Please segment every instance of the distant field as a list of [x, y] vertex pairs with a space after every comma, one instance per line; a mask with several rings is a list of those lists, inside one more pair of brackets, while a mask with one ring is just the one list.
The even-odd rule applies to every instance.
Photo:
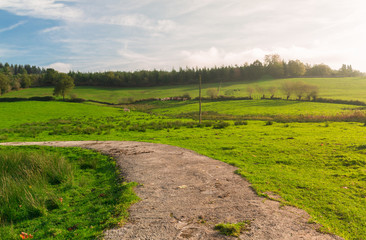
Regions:
[[[356, 106], [337, 104], [322, 103], [276, 100], [237, 100], [233, 101], [205, 102], [202, 103], [202, 111], [213, 111], [222, 114], [227, 114], [241, 116], [264, 116], [287, 115], [335, 115], [344, 112], [348, 112], [359, 108]], [[182, 113], [190, 113], [195, 112], [198, 114], [198, 101], [176, 102], [163, 102], [157, 101], [152, 103], [156, 108], [151, 110], [154, 113], [159, 113], [169, 115], [176, 115]]]
[[[246, 89], [249, 85], [254, 87], [257, 85], [264, 87], [275, 86], [279, 87], [285, 81], [302, 81], [316, 85], [319, 87], [319, 97], [349, 100], [355, 100], [366, 101], [366, 78], [293, 78], [291, 79], [281, 79], [261, 81], [252, 83], [229, 82], [223, 83], [220, 92], [221, 95], [229, 95], [241, 97], [248, 96]], [[110, 88], [88, 87], [75, 87], [72, 93], [81, 98], [117, 103], [126, 98], [132, 97], [134, 100], [150, 98], [160, 98], [178, 96], [189, 93], [191, 97], [198, 97], [198, 84], [196, 85], [168, 86], [144, 88]], [[8, 93], [0, 97], [21, 97], [44, 96], [51, 96], [53, 92], [53, 87], [45, 87], [43, 88], [37, 88], [25, 89], [20, 91]], [[220, 84], [216, 83], [217, 84], [203, 84], [203, 95], [205, 95], [208, 88], [218, 88]], [[276, 97], [284, 97], [279, 90]], [[253, 97], [260, 98], [259, 94], [255, 93]]]

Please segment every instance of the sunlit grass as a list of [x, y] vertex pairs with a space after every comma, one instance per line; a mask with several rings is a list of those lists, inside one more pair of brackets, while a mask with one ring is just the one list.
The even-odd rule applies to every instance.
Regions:
[[[246, 90], [248, 86], [256, 87], [257, 85], [266, 88], [273, 86], [280, 88], [282, 83], [286, 81], [301, 81], [315, 85], [319, 87], [319, 97], [348, 100], [358, 100], [366, 102], [366, 96], [363, 89], [366, 89], [366, 77], [347, 78], [299, 78], [283, 79], [265, 80], [254, 82], [229, 82], [225, 81], [221, 84], [220, 95], [227, 95], [239, 97], [249, 96]], [[123, 102], [124, 99], [131, 98], [135, 100], [151, 98], [160, 98], [178, 96], [188, 93], [193, 98], [198, 96], [198, 79], [197, 84], [169, 86], [130, 88], [81, 87], [75, 87], [71, 93], [80, 98], [89, 99], [107, 102], [116, 103]], [[53, 87], [43, 87], [41, 88], [31, 88], [7, 93], [0, 97], [22, 97], [47, 96], [52, 96], [53, 91]], [[206, 89], [213, 88], [219, 89], [220, 83], [204, 83], [202, 92], [205, 97]], [[279, 90], [275, 93], [275, 97], [280, 97], [285, 98], [284, 94]], [[259, 99], [263, 94], [254, 92], [253, 98]], [[293, 95], [291, 98], [295, 99], [297, 97]], [[265, 96], [270, 97], [269, 92]]]

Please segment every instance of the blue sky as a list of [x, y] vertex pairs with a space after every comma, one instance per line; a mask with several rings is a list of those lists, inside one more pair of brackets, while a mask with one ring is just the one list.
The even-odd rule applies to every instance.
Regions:
[[340, 68], [343, 63], [350, 64], [356, 69], [366, 72], [365, 56], [366, 52], [366, 2], [362, 0], [259, 0], [255, 1], [243, 0], [127, 0], [66, 0], [62, 1], [50, 0], [0, 0], [0, 62], [7, 62], [15, 64], [28, 64], [53, 68], [65, 72], [72, 70], [87, 72], [112, 70], [129, 71], [141, 69], [159, 69], [170, 70], [176, 68], [230, 65], [240, 65], [258, 59], [262, 61], [266, 54], [278, 54], [286, 60], [297, 59], [312, 64], [325, 63], [336, 69]]

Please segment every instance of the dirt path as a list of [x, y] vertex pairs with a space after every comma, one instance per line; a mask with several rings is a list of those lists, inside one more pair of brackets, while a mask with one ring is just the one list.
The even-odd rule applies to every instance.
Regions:
[[241, 234], [240, 239], [282, 239], [307, 239], [343, 239], [339, 237], [319, 233], [315, 230], [316, 226], [306, 223], [309, 217], [306, 212], [292, 207], [280, 207], [278, 202], [269, 200], [259, 197], [255, 194], [246, 180], [234, 173], [236, 168], [224, 163], [198, 154], [192, 151], [172, 146], [157, 144], [134, 142], [111, 142], [82, 141], [76, 142], [12, 143], [6, 143], [0, 145], [44, 145], [66, 147], [75, 146], [94, 149], [113, 156], [122, 170], [125, 179], [142, 184], [134, 190], [141, 200], [130, 208], [130, 221], [122, 228], [105, 231], [105, 239], [167, 240], [174, 239], [237, 239], [233, 237], [223, 236], [213, 229], [215, 224], [225, 222], [237, 222], [245, 220], [251, 220], [250, 230]]

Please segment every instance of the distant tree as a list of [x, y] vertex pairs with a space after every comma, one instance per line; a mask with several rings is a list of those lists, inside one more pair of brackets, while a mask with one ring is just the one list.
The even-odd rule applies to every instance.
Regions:
[[59, 74], [57, 71], [51, 68], [48, 68], [42, 79], [41, 84], [43, 86], [50, 86], [54, 85], [57, 80], [58, 80]]
[[218, 90], [214, 88], [209, 88], [208, 90], [207, 88], [206, 95], [208, 96], [212, 99], [216, 98], [218, 95]]
[[258, 92], [261, 96], [262, 94], [262, 98], [265, 98], [266, 90], [265, 88], [258, 85], [256, 87], [257, 94]]
[[252, 96], [255, 90], [252, 86], [248, 86], [246, 89], [247, 93], [249, 94], [249, 98], [252, 98]]
[[281, 91], [282, 91], [285, 96], [286, 94], [286, 99], [289, 100], [289, 99], [294, 92], [294, 86], [293, 82], [287, 81], [283, 83], [282, 83], [281, 87]]
[[276, 88], [278, 87], [272, 86], [268, 88], [268, 90], [270, 93], [271, 94], [271, 98], [275, 98], [274, 97], [278, 89]]
[[284, 77], [284, 63], [278, 54], [275, 54], [271, 55], [266, 55], [265, 58], [265, 65], [267, 74], [275, 78], [279, 78]]
[[316, 100], [317, 96], [318, 96], [318, 92], [319, 90], [317, 86], [308, 84], [306, 90], [306, 96], [307, 100], [312, 100], [310, 99]]
[[18, 91], [20, 88], [21, 87], [20, 80], [17, 76], [14, 76], [10, 81], [10, 85], [12, 90]]
[[311, 100], [312, 97], [315, 100], [318, 94], [318, 87], [314, 85], [302, 82], [303, 81], [299, 81], [297, 82], [287, 82], [283, 83], [282, 87], [282, 91], [286, 94], [288, 100], [292, 93], [296, 95], [298, 100], [302, 100], [305, 96], [307, 100]]
[[0, 95], [2, 95], [10, 90], [10, 82], [8, 76], [2, 73], [0, 73]]
[[287, 76], [292, 77], [300, 77], [304, 75], [306, 71], [305, 66], [301, 61], [297, 60], [290, 60], [287, 65]]
[[263, 76], [264, 72], [264, 67], [262, 63], [258, 60], [255, 61], [246, 68], [248, 69], [247, 72], [248, 78], [251, 80], [256, 80]]
[[63, 73], [59, 73], [56, 81], [53, 95], [57, 96], [61, 95], [63, 98], [64, 101], [65, 99], [65, 95], [72, 90], [74, 86], [74, 82], [73, 78]]
[[328, 65], [323, 64], [313, 65], [310, 69], [307, 70], [306, 74], [307, 76], [318, 77], [327, 77], [331, 76], [333, 71], [332, 70]]
[[298, 98], [298, 100], [301, 100], [303, 96], [304, 96], [307, 91], [307, 84], [304, 84], [306, 83], [299, 81], [301, 82], [294, 82], [293, 85], [293, 89], [295, 94]]
[[30, 77], [27, 73], [23, 73], [25, 74], [22, 74], [19, 76], [20, 80], [21, 87], [24, 88], [29, 88], [31, 86], [32, 82], [31, 78]]

